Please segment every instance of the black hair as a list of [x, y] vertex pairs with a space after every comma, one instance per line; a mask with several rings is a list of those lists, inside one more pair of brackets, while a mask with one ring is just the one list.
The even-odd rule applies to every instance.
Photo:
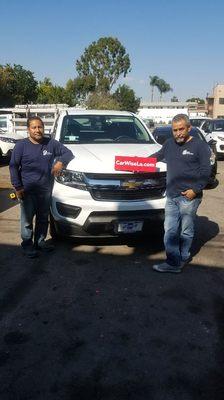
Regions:
[[32, 117], [28, 117], [27, 122], [27, 127], [29, 128], [31, 122], [35, 120], [37, 120], [41, 122], [44, 127], [44, 123], [42, 119], [38, 116], [30, 116]]

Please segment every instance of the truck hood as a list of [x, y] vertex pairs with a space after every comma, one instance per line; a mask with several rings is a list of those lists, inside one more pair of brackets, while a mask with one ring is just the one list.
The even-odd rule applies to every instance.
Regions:
[[[67, 169], [75, 171], [85, 172], [104, 173], [120, 173], [120, 171], [115, 171], [114, 165], [115, 161], [115, 156], [128, 156], [147, 157], [159, 150], [161, 146], [157, 144], [120, 144], [82, 144], [70, 145], [66, 146], [73, 152], [75, 158], [68, 164]], [[161, 172], [166, 170], [166, 165], [160, 162], [157, 165]]]
[[213, 139], [214, 137], [214, 139], [217, 138], [218, 136], [223, 137], [224, 137], [224, 131], [213, 131], [211, 135]]

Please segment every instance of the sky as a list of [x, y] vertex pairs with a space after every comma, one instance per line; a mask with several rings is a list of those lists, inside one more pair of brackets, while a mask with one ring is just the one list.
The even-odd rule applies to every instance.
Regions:
[[[168, 82], [174, 90], [164, 96], [164, 100], [169, 100], [174, 95], [181, 101], [194, 97], [205, 98], [217, 83], [224, 83], [224, 53], [223, 49], [224, 23], [224, 0], [213, 0], [208, 3], [204, 0], [140, 0], [136, 1], [126, 0], [60, 0], [56, 1], [50, 0], [0, 0], [0, 64], [20, 64], [26, 69], [31, 70], [38, 81], [48, 76], [55, 84], [64, 86], [68, 80], [77, 76], [75, 65], [76, 60], [80, 58], [86, 47], [101, 37], [110, 36], [118, 38], [129, 55], [131, 63], [131, 71], [126, 78], [120, 78], [118, 84], [128, 84], [143, 101], [150, 101], [151, 95], [151, 89], [149, 83], [149, 76], [156, 75]], [[155, 101], [160, 97], [155, 92]]]

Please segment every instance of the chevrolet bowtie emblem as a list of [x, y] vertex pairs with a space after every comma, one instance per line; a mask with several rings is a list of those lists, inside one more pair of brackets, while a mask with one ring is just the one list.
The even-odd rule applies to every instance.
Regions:
[[130, 181], [125, 181], [121, 183], [121, 186], [128, 189], [134, 189], [138, 188], [143, 185], [143, 182], [142, 181], [128, 180]]

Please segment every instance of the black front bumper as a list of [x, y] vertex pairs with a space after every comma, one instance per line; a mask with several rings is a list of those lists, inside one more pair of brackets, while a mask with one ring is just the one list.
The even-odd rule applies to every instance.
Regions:
[[[124, 235], [123, 233], [117, 233], [117, 226], [119, 222], [134, 221], [143, 221], [143, 228], [141, 234], [150, 231], [152, 232], [158, 228], [160, 228], [164, 220], [164, 210], [162, 209], [157, 210], [130, 211], [101, 212], [93, 212], [91, 213], [83, 226], [78, 225], [73, 223], [58, 221], [53, 221], [55, 230], [58, 235], [76, 237], [114, 237]], [[138, 233], [134, 233], [131, 235], [135, 235]]]

